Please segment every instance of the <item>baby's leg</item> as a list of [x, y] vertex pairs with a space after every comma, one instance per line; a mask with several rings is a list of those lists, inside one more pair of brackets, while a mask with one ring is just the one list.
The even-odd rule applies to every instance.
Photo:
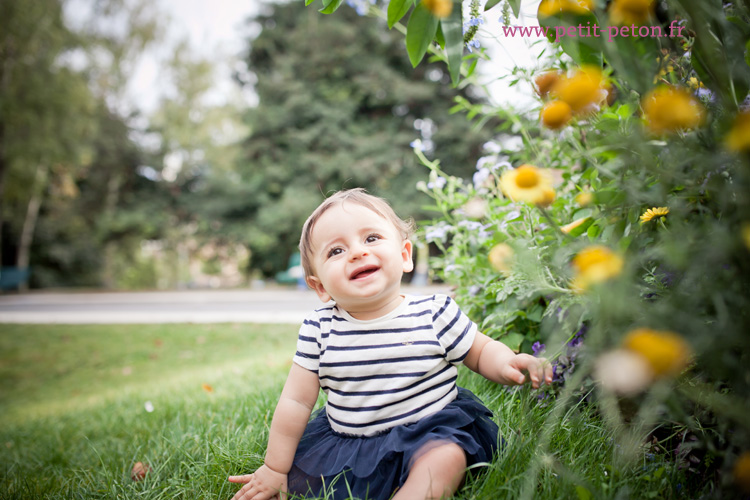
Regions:
[[407, 479], [403, 486], [398, 490], [392, 500], [440, 499], [450, 497], [458, 488], [463, 480], [467, 464], [465, 452], [461, 447], [453, 443], [445, 443], [431, 449], [422, 455], [416, 460], [411, 468]]

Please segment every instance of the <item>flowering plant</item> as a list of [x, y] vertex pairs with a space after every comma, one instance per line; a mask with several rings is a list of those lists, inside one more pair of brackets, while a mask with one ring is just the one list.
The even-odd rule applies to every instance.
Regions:
[[[537, 353], [545, 344], [545, 356], [558, 360], [559, 376], [567, 382], [556, 403], [563, 410], [584, 382], [595, 384], [603, 419], [615, 428], [626, 455], [633, 457], [653, 428], [673, 424], [696, 433], [696, 446], [712, 452], [711, 468], [722, 473], [716, 487], [729, 493], [744, 488], [747, 452], [750, 448], [750, 427], [746, 419], [750, 389], [750, 112], [747, 98], [750, 81], [750, 7], [741, 2], [723, 4], [698, 0], [592, 2], [587, 0], [543, 0], [537, 16], [542, 27], [597, 26], [607, 30], [631, 28], [633, 37], [565, 37], [553, 45], [550, 58], [534, 70], [515, 69], [515, 82], [537, 96], [535, 109], [521, 111], [457, 101], [454, 111], [463, 111], [480, 126], [491, 118], [503, 125], [487, 132], [487, 143], [472, 180], [456, 178], [418, 147], [414, 152], [429, 171], [429, 179], [417, 187], [433, 198], [436, 215], [420, 235], [441, 252], [431, 263], [435, 276], [455, 286], [457, 299], [482, 330], [518, 350]], [[473, 1], [461, 10], [456, 3], [446, 18], [436, 10], [439, 2], [418, 2], [411, 12], [406, 34], [407, 51], [416, 65], [414, 40], [421, 40], [420, 51], [446, 60], [454, 85], [462, 76], [475, 83], [476, 52], [463, 54], [462, 40], [451, 31], [462, 24], [464, 11], [477, 11]], [[488, 1], [484, 12], [502, 4], [502, 22], [509, 23], [509, 10], [518, 17], [520, 0]], [[685, 27], [679, 36], [635, 36], [635, 32], [668, 33], [671, 25]], [[393, 5], [402, 5], [401, 18], [411, 10], [411, 1], [389, 3], [389, 27]], [[622, 412], [622, 399], [630, 400], [635, 410]], [[469, 28], [489, 29], [475, 22]]]

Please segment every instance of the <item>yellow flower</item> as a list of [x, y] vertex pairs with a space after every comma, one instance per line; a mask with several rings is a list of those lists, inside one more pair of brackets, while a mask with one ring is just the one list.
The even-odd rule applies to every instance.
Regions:
[[654, 8], [654, 0], [614, 0], [611, 5], [609, 11], [610, 20], [612, 24], [621, 25], [630, 25], [634, 24], [639, 25], [646, 23], [653, 14]]
[[453, 4], [451, 0], [422, 0], [423, 5], [434, 15], [439, 18], [446, 18], [452, 13]]
[[741, 237], [744, 244], [749, 251], [750, 249], [750, 222], [744, 222], [741, 226], [740, 231]]
[[514, 201], [522, 201], [535, 204], [544, 205], [551, 203], [554, 199], [554, 190], [552, 189], [550, 176], [537, 167], [529, 164], [524, 164], [517, 168], [506, 171], [502, 176], [500, 180], [500, 186], [505, 195]]
[[666, 86], [661, 86], [650, 92], [644, 97], [642, 104], [648, 128], [653, 132], [657, 134], [672, 132], [682, 129], [691, 129], [701, 125], [704, 120], [705, 112], [703, 107], [698, 100], [691, 95], [686, 89]]
[[587, 205], [593, 202], [593, 198], [594, 198], [592, 193], [588, 191], [583, 191], [576, 195], [574, 200], [578, 205], [582, 207]]
[[566, 102], [570, 107], [574, 113], [579, 114], [588, 112], [595, 108], [605, 101], [607, 96], [606, 83], [600, 69], [593, 66], [584, 66], [574, 72], [571, 76], [563, 77], [556, 83], [551, 92], [561, 100]]
[[640, 217], [640, 223], [642, 224], [650, 221], [658, 217], [666, 216], [669, 212], [669, 207], [654, 207], [645, 211]]
[[540, 206], [545, 207], [549, 205], [554, 202], [556, 195], [555, 190], [551, 187], [547, 186], [542, 189], [542, 199], [536, 204]]
[[691, 77], [688, 81], [688, 86], [689, 86], [691, 90], [696, 90], [700, 88], [705, 88], [703, 83], [695, 77]]
[[603, 282], [620, 274], [624, 265], [623, 258], [605, 246], [595, 245], [585, 248], [574, 257], [572, 261], [572, 265], [575, 271], [572, 287], [577, 290], [585, 290], [594, 284]]
[[662, 377], [678, 375], [688, 364], [691, 353], [691, 349], [682, 337], [672, 331], [662, 331], [645, 328], [637, 328], [627, 334], [623, 342], [623, 347], [642, 356], [648, 363], [656, 377]]
[[540, 117], [543, 125], [551, 129], [558, 129], [562, 127], [572, 119], [572, 109], [565, 101], [555, 100], [546, 104], [540, 112]]
[[579, 227], [589, 220], [591, 217], [584, 217], [576, 220], [560, 228], [563, 233], [568, 234], [575, 229]]
[[538, 16], [548, 17], [565, 12], [576, 14], [585, 14], [591, 11], [594, 5], [593, 0], [542, 0], [538, 8]]
[[743, 492], [750, 493], [750, 452], [744, 451], [738, 458], [733, 467], [733, 479]]
[[503, 273], [510, 273], [514, 253], [513, 249], [508, 245], [503, 242], [492, 247], [488, 255], [488, 259], [492, 267], [496, 270]]
[[732, 151], [740, 152], [741, 151], [750, 151], [750, 111], [745, 111], [745, 112], [738, 114], [735, 119], [732, 127], [726, 138], [726, 146]]
[[535, 77], [534, 81], [537, 87], [537, 92], [540, 97], [546, 97], [549, 92], [559, 79], [562, 73], [559, 71], [547, 71], [542, 73]]

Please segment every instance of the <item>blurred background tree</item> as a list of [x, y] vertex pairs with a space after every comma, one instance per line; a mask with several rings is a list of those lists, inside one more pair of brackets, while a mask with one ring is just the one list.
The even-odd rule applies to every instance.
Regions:
[[[117, 0], [95, 3], [90, 15], [98, 21], [76, 32], [66, 26], [61, 1], [49, 0], [32, 4], [11, 0], [1, 5], [0, 74], [0, 197], [3, 265], [34, 269], [32, 286], [112, 285], [111, 272], [111, 219], [125, 199], [122, 189], [138, 189], [131, 182], [142, 160], [140, 151], [130, 136], [132, 128], [122, 110], [123, 92], [134, 61], [146, 46], [158, 36], [157, 23], [153, 13], [144, 8], [145, 2], [134, 3]], [[110, 29], [116, 23], [120, 29]]]
[[223, 234], [225, 238], [245, 243], [251, 250], [251, 266], [267, 276], [285, 268], [291, 254], [296, 250], [301, 224], [325, 195], [343, 188], [364, 187], [375, 194], [387, 197], [401, 215], [423, 219], [429, 198], [415, 191], [415, 184], [426, 175], [414, 157], [410, 143], [420, 137], [429, 155], [439, 155], [446, 171], [459, 175], [473, 172], [484, 138], [464, 117], [448, 114], [456, 94], [476, 102], [469, 88], [457, 91], [445, 84], [451, 81], [443, 65], [427, 64], [413, 70], [403, 49], [403, 35], [357, 15], [353, 9], [343, 8], [338, 16], [322, 16], [313, 9], [304, 9], [295, 3], [269, 6], [267, 12], [253, 20], [263, 29], [257, 38], [249, 42], [247, 61], [253, 76], [240, 84], [253, 86], [259, 97], [259, 105], [247, 112], [246, 121], [252, 132], [242, 145], [242, 159], [234, 171], [211, 171], [203, 186], [194, 193], [200, 231]]
[[55, 1], [44, 1], [28, 5], [23, 2], [3, 2], [0, 9], [0, 123], [0, 233], [3, 237], [1, 246], [3, 264], [28, 267], [30, 249], [41, 206], [51, 185], [68, 186], [87, 151], [84, 137], [91, 132], [93, 97], [82, 74], [59, 63], [60, 57], [75, 45], [75, 36], [64, 26], [60, 4]]

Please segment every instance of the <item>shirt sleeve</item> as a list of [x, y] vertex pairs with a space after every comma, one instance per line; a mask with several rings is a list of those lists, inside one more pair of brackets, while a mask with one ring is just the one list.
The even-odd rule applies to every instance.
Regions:
[[312, 313], [305, 319], [300, 327], [297, 343], [297, 349], [293, 359], [294, 363], [312, 372], [318, 373], [319, 369], [321, 345], [320, 340], [321, 335], [320, 322], [320, 318], [316, 313]]
[[443, 295], [436, 295], [433, 304], [433, 324], [438, 340], [445, 350], [446, 360], [455, 365], [461, 365], [473, 344], [477, 331], [477, 326], [467, 315], [463, 313], [455, 302], [450, 297]]

